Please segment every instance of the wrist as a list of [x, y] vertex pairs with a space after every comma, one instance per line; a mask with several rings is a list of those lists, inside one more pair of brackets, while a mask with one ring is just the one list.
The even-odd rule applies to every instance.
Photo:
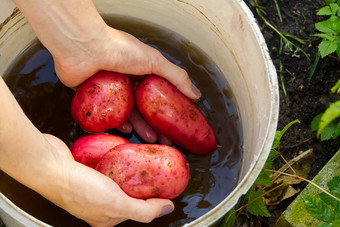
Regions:
[[34, 30], [39, 39], [52, 54], [55, 57], [69, 57], [81, 51], [88, 52], [83, 46], [92, 42], [102, 33], [106, 24], [101, 17], [93, 4], [91, 0], [60, 0], [56, 1], [52, 0], [13, 0], [24, 15]]

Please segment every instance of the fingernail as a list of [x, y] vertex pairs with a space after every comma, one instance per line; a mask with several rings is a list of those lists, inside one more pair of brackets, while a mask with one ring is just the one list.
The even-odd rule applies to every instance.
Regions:
[[201, 95], [201, 93], [199, 89], [193, 84], [192, 83], [191, 89], [194, 94], [198, 97], [202, 96]]
[[162, 208], [162, 212], [160, 213], [159, 217], [166, 215], [170, 213], [174, 210], [174, 207], [171, 205], [167, 205]]

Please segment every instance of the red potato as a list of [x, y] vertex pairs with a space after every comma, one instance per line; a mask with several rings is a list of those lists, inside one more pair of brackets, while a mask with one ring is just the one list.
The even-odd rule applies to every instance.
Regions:
[[153, 144], [131, 144], [123, 144], [115, 147], [105, 154], [96, 167], [97, 170], [114, 180], [126, 194], [132, 197], [141, 199], [154, 198], [159, 198], [174, 199], [183, 192], [187, 185], [190, 178], [190, 172], [189, 165], [185, 159], [181, 152], [169, 146]]
[[85, 165], [95, 169], [98, 162], [102, 157], [106, 153], [111, 149], [120, 144], [130, 143], [129, 141], [121, 137], [113, 135], [107, 134], [95, 134], [91, 135], [86, 135], [79, 138], [73, 143], [70, 150], [75, 160]]
[[86, 131], [91, 132], [103, 132], [109, 129], [121, 126], [129, 117], [132, 111], [134, 105], [133, 90], [130, 79], [127, 75], [114, 72], [100, 71], [88, 79], [79, 86], [76, 91], [72, 101], [71, 109], [74, 120]]
[[138, 85], [135, 91], [136, 104], [140, 112], [149, 124], [160, 133], [171, 139], [180, 146], [195, 154], [206, 154], [215, 150], [216, 148], [216, 137], [212, 128], [205, 117], [192, 101], [185, 96], [171, 84], [166, 80], [160, 77], [152, 75], [148, 75]]

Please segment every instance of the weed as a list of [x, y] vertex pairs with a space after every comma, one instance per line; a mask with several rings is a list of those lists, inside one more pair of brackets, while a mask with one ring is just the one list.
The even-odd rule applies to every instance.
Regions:
[[[328, 208], [325, 208], [324, 204], [314, 198], [306, 196], [303, 198], [309, 208], [311, 213], [315, 216], [323, 219], [320, 220], [327, 220], [327, 222], [324, 226], [331, 226], [326, 224], [333, 223], [334, 226], [339, 223], [338, 219], [340, 219], [340, 177], [335, 178], [328, 183], [329, 191], [327, 191], [308, 179], [298, 175], [291, 165], [287, 163], [293, 174], [280, 171], [272, 170], [272, 159], [278, 154], [280, 154], [279, 149], [279, 144], [282, 137], [287, 130], [295, 123], [300, 123], [300, 120], [295, 120], [286, 125], [283, 130], [276, 132], [271, 151], [264, 166], [263, 170], [259, 175], [252, 187], [248, 191], [241, 202], [230, 210], [225, 216], [219, 226], [222, 227], [229, 227], [234, 225], [238, 215], [244, 210], [245, 210], [247, 214], [265, 217], [270, 217], [270, 214], [265, 204], [264, 197], [279, 188], [284, 186], [290, 182], [296, 180], [305, 181], [322, 191], [320, 194], [321, 199], [327, 204], [333, 204], [333, 208], [328, 211]], [[287, 176], [290, 178], [282, 182], [274, 187], [270, 187], [275, 179], [271, 173], [275, 173], [283, 176]]]
[[319, 22], [315, 23], [315, 27], [320, 33], [311, 35], [322, 39], [318, 46], [318, 53], [315, 58], [313, 66], [308, 79], [311, 79], [314, 73], [320, 59], [320, 57], [323, 58], [334, 53], [338, 56], [338, 59], [340, 59], [340, 0], [330, 0], [324, 1], [326, 5], [318, 10], [317, 15], [326, 17], [328, 18]]
[[[328, 140], [332, 138], [332, 139], [336, 139], [340, 134], [340, 121], [339, 123], [335, 123], [336, 120], [340, 118], [340, 100], [330, 104], [330, 106], [324, 111], [326, 112], [321, 113], [314, 117], [314, 118], [311, 123], [311, 127], [312, 131], [317, 131], [317, 137], [322, 141]], [[340, 91], [340, 78], [337, 83], [332, 87], [331, 91], [334, 93], [339, 93]]]
[[[265, 192], [264, 193], [263, 188], [267, 186], [271, 186], [272, 182], [271, 172], [267, 171], [262, 171], [259, 175], [254, 184], [248, 191], [245, 196], [243, 203], [238, 209], [232, 208], [225, 216], [220, 226], [223, 227], [233, 226], [235, 222], [237, 216], [244, 208], [250, 214], [254, 215], [259, 216], [269, 217], [270, 215], [267, 209], [263, 198], [266, 193], [269, 193], [277, 188], [276, 187]], [[296, 123], [300, 123], [300, 120], [295, 120], [286, 125], [283, 130], [276, 132], [273, 144], [270, 153], [264, 166], [264, 169], [272, 169], [272, 159], [278, 154], [277, 150], [281, 139], [284, 134], [292, 125]]]
[[[339, 201], [328, 195], [323, 192], [319, 193], [319, 198], [307, 195], [303, 195], [302, 198], [304, 200], [306, 209], [311, 216], [315, 218], [324, 222], [318, 226], [320, 227], [327, 226], [340, 226], [340, 201]], [[340, 176], [334, 176], [327, 184], [328, 188], [331, 194], [335, 196], [340, 197]]]

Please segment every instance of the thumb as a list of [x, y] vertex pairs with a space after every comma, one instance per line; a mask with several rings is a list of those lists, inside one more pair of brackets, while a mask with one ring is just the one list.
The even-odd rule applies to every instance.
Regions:
[[196, 99], [200, 98], [201, 94], [201, 93], [197, 87], [193, 84], [185, 70], [167, 60], [161, 53], [156, 50], [155, 51], [152, 60], [152, 73], [153, 73], [166, 79], [171, 83], [179, 90], [190, 99]]
[[126, 204], [126, 209], [129, 210], [129, 214], [127, 218], [133, 220], [140, 222], [147, 223], [151, 222], [154, 219], [165, 215], [171, 213], [174, 209], [174, 205], [171, 200], [154, 198], [145, 200], [135, 199], [131, 198], [131, 201]]

